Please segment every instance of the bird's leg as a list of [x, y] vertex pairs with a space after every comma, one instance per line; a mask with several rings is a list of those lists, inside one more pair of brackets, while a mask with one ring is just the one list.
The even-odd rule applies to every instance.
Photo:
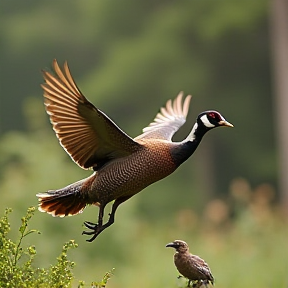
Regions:
[[131, 196], [127, 196], [125, 197], [121, 197], [116, 199], [112, 206], [111, 212], [109, 214], [109, 218], [107, 222], [102, 226], [103, 228], [101, 232], [105, 229], [112, 225], [114, 223], [115, 219], [115, 213], [119, 205], [124, 202], [130, 198], [131, 198]]
[[104, 209], [106, 205], [105, 203], [104, 205], [100, 205], [99, 210], [98, 219], [98, 223], [94, 223], [87, 221], [84, 222], [85, 227], [93, 231], [83, 231], [82, 234], [87, 235], [93, 235], [92, 238], [87, 240], [88, 242], [92, 242], [97, 236], [99, 234], [98, 231], [99, 230], [101, 229], [103, 222]]
[[100, 206], [98, 220], [98, 224], [95, 224], [91, 222], [86, 221], [84, 224], [87, 228], [93, 230], [91, 231], [83, 231], [82, 234], [89, 235], [93, 235], [90, 239], [86, 240], [91, 243], [99, 234], [114, 223], [115, 219], [115, 213], [119, 205], [129, 199], [132, 196], [129, 196], [125, 197], [117, 198], [113, 204], [112, 207], [111, 213], [109, 213], [109, 218], [107, 222], [103, 225], [102, 226], [103, 220], [104, 209], [106, 205], [106, 204], [102, 206], [101, 204]]

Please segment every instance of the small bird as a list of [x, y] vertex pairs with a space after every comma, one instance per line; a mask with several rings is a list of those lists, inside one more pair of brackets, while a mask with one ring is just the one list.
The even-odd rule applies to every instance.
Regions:
[[[189, 135], [181, 142], [172, 142], [172, 135], [185, 123], [191, 97], [187, 95], [182, 106], [183, 93], [181, 91], [173, 103], [170, 99], [149, 126], [143, 129], [143, 133], [134, 139], [121, 130], [110, 118], [86, 99], [77, 86], [65, 61], [62, 71], [55, 59], [53, 65], [55, 75], [43, 70], [45, 83], [41, 85], [44, 91], [44, 103], [54, 130], [63, 148], [82, 169], [93, 169], [94, 173], [89, 177], [59, 189], [37, 194], [39, 202], [39, 210], [60, 217], [81, 213], [87, 205], [94, 205], [99, 206], [98, 223], [83, 222], [87, 229], [82, 234], [93, 236], [86, 241], [92, 242], [101, 232], [114, 223], [116, 210], [118, 206], [149, 185], [169, 175], [193, 154], [205, 133], [213, 128], [222, 126], [233, 127], [219, 112], [213, 111], [202, 112], [198, 117]], [[103, 225], [103, 220], [105, 205], [114, 200], [108, 222]]]
[[175, 248], [176, 252], [174, 255], [174, 262], [176, 267], [180, 274], [189, 279], [187, 287], [190, 287], [190, 283], [195, 281], [196, 283], [192, 287], [200, 287], [203, 283], [206, 288], [210, 281], [214, 285], [214, 279], [212, 275], [211, 271], [207, 263], [202, 259], [196, 255], [189, 253], [189, 248], [186, 242], [179, 240], [175, 240], [175, 241], [167, 244], [166, 247], [170, 247]]

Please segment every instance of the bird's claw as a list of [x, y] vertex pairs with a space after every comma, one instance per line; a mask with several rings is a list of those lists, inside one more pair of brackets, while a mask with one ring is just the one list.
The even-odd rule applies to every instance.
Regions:
[[102, 230], [101, 227], [103, 226], [100, 226], [97, 224], [87, 221], [84, 222], [85, 227], [91, 230], [92, 231], [84, 231], [83, 230], [82, 235], [94, 235], [91, 238], [86, 240], [86, 241], [91, 242], [99, 235]]
[[84, 224], [86, 228], [96, 231], [98, 226], [99, 225], [92, 222], [86, 221], [85, 220]]

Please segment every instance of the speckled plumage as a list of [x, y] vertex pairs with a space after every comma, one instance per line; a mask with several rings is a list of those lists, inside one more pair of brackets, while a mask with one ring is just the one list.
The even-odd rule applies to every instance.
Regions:
[[[176, 143], [171, 140], [175, 132], [185, 123], [191, 96], [187, 96], [182, 104], [183, 93], [180, 93], [174, 101], [169, 100], [165, 108], [161, 109], [152, 123], [144, 129], [142, 134], [133, 139], [124, 132], [107, 116], [86, 99], [74, 82], [66, 61], [62, 71], [55, 59], [53, 65], [55, 76], [47, 71], [43, 71], [45, 82], [42, 86], [44, 93], [45, 105], [55, 132], [63, 148], [82, 169], [93, 169], [94, 173], [89, 177], [60, 189], [37, 194], [39, 201], [39, 210], [60, 217], [81, 213], [87, 204], [93, 204], [99, 207], [98, 223], [84, 222], [85, 226], [92, 231], [84, 231], [83, 234], [94, 236], [87, 241], [92, 241], [105, 229], [114, 223], [114, 217], [118, 206], [149, 185], [169, 175], [181, 164], [192, 155], [206, 132], [214, 127], [223, 126], [233, 126], [216, 111], [207, 111], [200, 114], [191, 132], [184, 141]], [[115, 199], [108, 222], [103, 225], [103, 218], [105, 206]], [[209, 122], [207, 127], [204, 121]]]
[[159, 146], [155, 140], [155, 143], [146, 144], [149, 147], [144, 147], [132, 155], [112, 161], [106, 165], [92, 176], [94, 180], [90, 194], [92, 201], [100, 202], [107, 197], [107, 203], [115, 199], [115, 194], [117, 197], [127, 197], [132, 196], [151, 184], [171, 174], [176, 168], [169, 153], [168, 146], [159, 142]]

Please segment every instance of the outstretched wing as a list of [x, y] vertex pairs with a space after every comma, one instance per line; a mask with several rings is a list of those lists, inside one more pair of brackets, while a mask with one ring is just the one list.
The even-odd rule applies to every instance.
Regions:
[[180, 92], [176, 98], [173, 102], [173, 104], [171, 100], [167, 101], [166, 108], [162, 107], [153, 122], [148, 125], [150, 126], [143, 128], [143, 133], [134, 139], [136, 141], [142, 139], [160, 139], [170, 141], [175, 133], [178, 131], [181, 126], [185, 123], [189, 108], [190, 101], [191, 99], [191, 95], [188, 95], [185, 99], [183, 105], [182, 104], [183, 92]]
[[71, 75], [67, 62], [64, 63], [63, 73], [55, 59], [52, 64], [55, 71], [55, 76], [45, 70], [43, 73], [45, 83], [41, 85], [44, 91], [45, 105], [55, 132], [62, 146], [70, 156], [81, 168], [86, 169], [93, 167], [95, 170], [111, 159], [127, 156], [141, 146], [125, 133], [102, 112], [86, 99], [78, 88]]

